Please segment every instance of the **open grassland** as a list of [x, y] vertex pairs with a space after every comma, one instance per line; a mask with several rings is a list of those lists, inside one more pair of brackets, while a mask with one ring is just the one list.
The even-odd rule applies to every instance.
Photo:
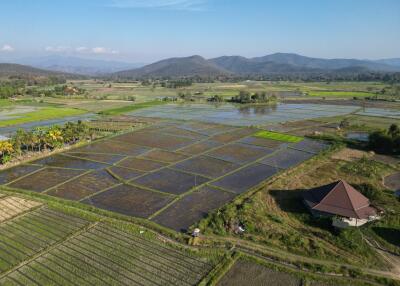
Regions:
[[[361, 265], [369, 265], [374, 268], [389, 269], [394, 265], [387, 264], [381, 256], [366, 242], [365, 237], [381, 235], [380, 242], [392, 251], [400, 252], [399, 245], [392, 242], [388, 230], [377, 233], [377, 229], [382, 230], [392, 229], [392, 236], [400, 230], [399, 216], [400, 210], [400, 203], [394, 196], [392, 191], [386, 191], [382, 183], [382, 177], [396, 170], [396, 166], [389, 166], [367, 159], [362, 159], [352, 162], [348, 162], [332, 158], [327, 154], [316, 157], [287, 173], [282, 174], [278, 179], [261, 188], [249, 197], [242, 197], [210, 216], [199, 225], [207, 234], [234, 235], [234, 225], [243, 225], [246, 231], [242, 238], [301, 255], [351, 264]], [[330, 224], [330, 220], [313, 218], [302, 203], [302, 193], [308, 189], [330, 183], [342, 178], [357, 187], [363, 184], [370, 184], [377, 190], [376, 196], [371, 199], [373, 203], [385, 209], [386, 213], [381, 220], [356, 229], [348, 229], [335, 234]]]
[[318, 97], [328, 97], [343, 98], [364, 97], [370, 97], [375, 95], [373, 93], [356, 91], [310, 91], [307, 93], [309, 96]]

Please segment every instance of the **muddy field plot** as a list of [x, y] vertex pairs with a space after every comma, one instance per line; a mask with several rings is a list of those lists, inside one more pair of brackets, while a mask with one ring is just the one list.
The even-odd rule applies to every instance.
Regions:
[[95, 153], [85, 153], [73, 152], [69, 152], [65, 154], [72, 156], [80, 158], [87, 160], [94, 161], [107, 164], [113, 164], [125, 158], [125, 157], [126, 156], [122, 155]]
[[266, 267], [249, 261], [239, 260], [233, 266], [221, 279], [217, 284], [219, 286], [239, 286], [243, 285], [262, 286], [266, 285], [283, 286], [302, 286], [302, 281], [298, 278], [289, 274], [272, 270]]
[[189, 156], [183, 154], [157, 149], [155, 149], [141, 156], [140, 158], [149, 159], [155, 161], [163, 162], [168, 163], [174, 163], [185, 159]]
[[210, 140], [207, 140], [200, 142], [190, 145], [179, 150], [179, 152], [181, 152], [190, 155], [196, 155], [205, 152], [223, 145], [222, 143]]
[[207, 186], [205, 186], [186, 196], [162, 212], [152, 220], [160, 224], [178, 231], [186, 232], [189, 227], [206, 216], [211, 211], [220, 207], [230, 201], [235, 197], [235, 194], [230, 193], [218, 190], [218, 189]]
[[186, 137], [182, 137], [174, 136], [168, 134], [164, 134], [157, 132], [138, 131], [118, 136], [113, 138], [113, 140], [124, 142], [126, 142], [137, 145], [152, 148], [157, 148], [166, 150], [170, 151], [174, 151], [196, 142], [196, 139]]
[[260, 161], [260, 163], [275, 167], [282, 169], [287, 169], [295, 166], [313, 157], [313, 154], [293, 149], [283, 149]]
[[14, 167], [4, 170], [0, 172], [0, 184], [6, 184], [11, 182], [19, 178], [29, 174], [42, 168], [44, 168], [42, 166], [30, 165], [20, 165], [15, 167]]
[[103, 209], [120, 213], [131, 216], [146, 218], [166, 205], [173, 200], [174, 197], [146, 190], [130, 185], [121, 185], [95, 195], [83, 201], [84, 203]]
[[140, 176], [144, 174], [144, 172], [130, 169], [128, 169], [126, 168], [113, 166], [106, 169], [113, 175], [113, 176], [126, 181], [133, 179]]
[[240, 140], [239, 142], [241, 143], [253, 145], [270, 148], [273, 149], [287, 147], [288, 145], [289, 144], [276, 140], [267, 139], [263, 138], [257, 137], [250, 136], [252, 137], [247, 137]]
[[80, 200], [88, 196], [106, 189], [111, 187], [121, 182], [116, 179], [105, 170], [99, 170], [83, 175], [79, 177], [61, 185], [47, 192], [47, 194], [54, 196], [72, 200]]
[[64, 169], [54, 168], [45, 168], [25, 177], [22, 178], [8, 185], [13, 188], [28, 190], [36, 192], [42, 192], [50, 188], [62, 183], [75, 177], [82, 174], [81, 170]]
[[219, 177], [236, 169], [240, 167], [240, 165], [203, 155], [204, 156], [195, 157], [184, 161], [170, 167], [172, 168], [201, 175], [211, 178], [215, 178]]
[[98, 162], [91, 161], [65, 155], [64, 155], [59, 154], [47, 157], [37, 160], [33, 162], [32, 163], [44, 166], [56, 167], [61, 168], [82, 169], [82, 170], [93, 169], [100, 169], [105, 167], [108, 165]]
[[236, 144], [231, 144], [223, 146], [206, 154], [209, 156], [216, 158], [234, 163], [241, 164], [246, 164], [252, 162], [265, 156], [272, 153], [275, 150], [271, 149], [257, 146], [253, 146], [244, 144], [234, 143]]
[[398, 172], [393, 174], [392, 174], [384, 178], [384, 182], [385, 186], [386, 186], [392, 190], [396, 192], [396, 191], [400, 191], [400, 172]]
[[132, 181], [135, 184], [139, 185], [159, 191], [172, 194], [179, 195], [184, 193], [188, 191], [193, 188], [201, 185], [210, 180], [202, 176], [190, 174], [167, 168], [165, 168], [158, 171], [149, 174]]
[[108, 139], [90, 144], [73, 150], [75, 152], [90, 153], [96, 153], [115, 154], [129, 156], [136, 156], [144, 153], [150, 150], [150, 149], [142, 146], [138, 146], [130, 144], [126, 142], [119, 141], [115, 141], [111, 139]]
[[41, 203], [35, 201], [27, 200], [22, 198], [10, 196], [5, 196], [7, 197], [0, 197], [0, 223], [28, 211], [41, 205]]
[[118, 163], [117, 166], [123, 167], [140, 171], [144, 171], [144, 172], [148, 171], [152, 171], [158, 169], [159, 169], [167, 165], [167, 164], [150, 160], [143, 159], [139, 158], [126, 158]]
[[144, 238], [138, 234], [128, 233], [105, 224], [101, 223], [63, 242], [37, 258], [8, 273], [0, 279], [0, 285], [80, 285], [84, 286], [97, 285], [147, 285], [151, 286], [170, 285], [184, 286], [189, 285], [197, 285], [215, 265], [207, 259], [182, 250], [175, 249], [166, 244], [162, 244], [154, 239]]
[[201, 140], [207, 138], [207, 136], [198, 132], [185, 129], [176, 127], [169, 127], [167, 128], [162, 129], [158, 132], [165, 134], [181, 137], [187, 137], [192, 139]]
[[258, 130], [254, 128], [243, 128], [241, 129], [235, 130], [220, 134], [211, 137], [211, 140], [216, 141], [222, 143], [229, 143], [238, 140], [242, 138], [253, 134], [257, 132]]
[[254, 163], [256, 164], [251, 165], [239, 170], [216, 181], [211, 184], [236, 193], [242, 193], [256, 186], [262, 182], [262, 181], [266, 180], [276, 174], [279, 170], [277, 168], [262, 164]]
[[301, 141], [292, 145], [290, 145], [290, 149], [291, 148], [307, 152], [315, 154], [321, 153], [320, 152], [325, 150], [330, 146], [319, 141], [309, 139], [305, 139]]

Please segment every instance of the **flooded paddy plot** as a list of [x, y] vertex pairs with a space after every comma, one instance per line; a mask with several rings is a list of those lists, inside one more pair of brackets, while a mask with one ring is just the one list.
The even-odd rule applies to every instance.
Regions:
[[114, 176], [116, 176], [121, 179], [124, 180], [130, 180], [144, 174], [144, 172], [129, 169], [121, 167], [120, 167], [113, 166], [106, 169]]
[[211, 139], [211, 140], [216, 141], [222, 143], [229, 143], [237, 140], [242, 138], [253, 134], [257, 132], [259, 130], [252, 128], [243, 128], [237, 130], [231, 131], [224, 133], [212, 136]]
[[180, 137], [187, 137], [192, 139], [201, 140], [207, 137], [206, 135], [201, 134], [194, 131], [187, 130], [182, 128], [180, 128], [173, 126], [175, 127], [172, 127], [164, 128], [158, 131], [161, 133], [162, 133]]
[[84, 200], [83, 203], [94, 206], [98, 208], [131, 216], [146, 218], [166, 205], [173, 200], [172, 196], [165, 195], [155, 192], [149, 191], [130, 185], [121, 185], [105, 191]]
[[285, 147], [288, 145], [285, 143], [280, 141], [269, 139], [257, 137], [247, 137], [240, 140], [238, 141], [241, 143], [259, 146], [273, 149], [278, 148]]
[[389, 109], [375, 108], [365, 108], [355, 114], [359, 115], [377, 117], [383, 117], [395, 119], [400, 119], [400, 110]]
[[256, 186], [262, 182], [262, 181], [266, 180], [276, 174], [279, 170], [277, 168], [262, 164], [255, 163], [226, 176], [210, 184], [236, 193], [242, 193]]
[[209, 179], [199, 175], [190, 174], [166, 168], [160, 170], [153, 173], [148, 174], [133, 181], [133, 183], [139, 185], [159, 191], [163, 192], [177, 195], [182, 194], [188, 191], [194, 187], [196, 187], [208, 181]]
[[20, 189], [28, 190], [36, 192], [42, 192], [48, 189], [82, 174], [81, 170], [64, 169], [56, 168], [46, 168], [36, 172], [32, 174], [17, 180], [8, 185], [10, 187]]
[[128, 142], [115, 141], [111, 139], [107, 140], [99, 141], [73, 150], [75, 152], [90, 153], [97, 153], [116, 154], [130, 156], [136, 156], [145, 153], [150, 149], [142, 146], [137, 146], [127, 143]]
[[166, 104], [168, 105], [155, 106], [131, 112], [130, 115], [137, 116], [174, 119], [186, 120], [190, 120], [238, 126], [259, 126], [274, 123], [310, 119], [321, 117], [326, 117], [344, 115], [357, 111], [360, 108], [356, 106], [332, 105], [310, 104], [282, 104], [252, 107], [238, 107], [232, 104], [215, 105], [207, 104]]
[[224, 145], [222, 143], [210, 140], [206, 140], [201, 142], [195, 143], [179, 150], [179, 152], [185, 153], [186, 154], [195, 155], [206, 152], [207, 151], [211, 149], [213, 149], [219, 146]]
[[86, 174], [61, 185], [47, 192], [47, 194], [54, 196], [72, 200], [80, 200], [88, 196], [98, 192], [106, 189], [119, 183], [119, 181], [112, 176], [105, 170], [98, 170], [93, 172]]
[[206, 154], [216, 158], [234, 163], [241, 164], [246, 164], [261, 158], [273, 152], [273, 149], [264, 148], [264, 147], [243, 144], [237, 143], [233, 143], [235, 144], [226, 145], [219, 148]]
[[143, 159], [137, 158], [131, 158], [131, 157], [123, 160], [118, 163], [117, 166], [128, 168], [141, 171], [150, 171], [162, 168], [162, 167], [166, 166], [166, 163], [157, 162], [150, 160]]
[[153, 148], [166, 149], [164, 150], [174, 151], [178, 149], [194, 143], [196, 139], [185, 137], [179, 137], [161, 133], [157, 132], [148, 132], [143, 130], [139, 131], [130, 133], [118, 136], [113, 138], [113, 140], [131, 143], [132, 144]]
[[79, 169], [83, 170], [92, 169], [101, 169], [108, 165], [106, 165], [102, 163], [93, 161], [86, 160], [78, 158], [60, 154], [56, 154], [51, 156], [40, 159], [33, 162], [32, 163], [40, 165], [53, 167], [64, 168]]
[[207, 156], [198, 156], [200, 157], [195, 157], [184, 161], [172, 166], [172, 168], [201, 175], [211, 178], [215, 178], [219, 177], [236, 169], [240, 167], [240, 165], [222, 160], [214, 158]]
[[162, 150], [158, 149], [155, 149], [141, 156], [141, 158], [150, 159], [150, 160], [163, 162], [170, 163], [174, 163], [186, 159], [188, 156], [179, 153]]
[[261, 163], [274, 167], [282, 169], [287, 169], [297, 165], [313, 157], [313, 154], [293, 149], [283, 149], [267, 157], [260, 161], [260, 163]]
[[[0, 271], [3, 272], [7, 271], [34, 255], [38, 252], [65, 239], [66, 237], [88, 225], [88, 221], [46, 208], [40, 208], [40, 209], [32, 211], [22, 216], [17, 217], [11, 221], [6, 221], [0, 224], [0, 231], [2, 234], [0, 237]], [[30, 283], [23, 285], [32, 285]]]
[[384, 185], [391, 189], [392, 190], [396, 192], [396, 191], [400, 191], [400, 172], [396, 172], [398, 173], [395, 173], [385, 177], [384, 180]]
[[295, 149], [311, 153], [316, 154], [317, 154], [322, 151], [326, 150], [326, 149], [330, 146], [326, 144], [319, 141], [309, 139], [305, 139], [302, 141], [291, 145], [288, 147]]
[[6, 169], [0, 172], [0, 184], [6, 184], [11, 182], [21, 177], [38, 170], [43, 167], [42, 166], [30, 165], [19, 165], [14, 167]]
[[90, 229], [63, 242], [39, 257], [32, 260], [3, 276], [0, 280], [0, 285], [147, 285], [151, 286], [162, 285], [176, 285], [180, 286], [197, 285], [206, 274], [213, 269], [214, 265], [210, 260], [187, 251], [174, 248], [167, 244], [158, 242], [154, 239], [147, 238], [135, 233], [122, 231], [103, 223], [99, 223]]
[[231, 193], [222, 191], [208, 186], [205, 186], [186, 196], [159, 214], [154, 218], [152, 220], [160, 224], [178, 231], [187, 231], [188, 227], [205, 217], [209, 212], [222, 206], [233, 199], [235, 195]]
[[75, 152], [71, 151], [73, 152], [68, 152], [65, 154], [72, 156], [87, 160], [100, 162], [102, 163], [109, 164], [113, 164], [125, 158], [125, 156], [121, 155], [110, 154], [102, 153], [83, 153]]
[[23, 213], [41, 205], [41, 203], [35, 201], [27, 200], [22, 198], [10, 196], [6, 196], [8, 197], [0, 197], [0, 223], [5, 221], [11, 218]]
[[299, 286], [303, 285], [301, 279], [289, 274], [270, 269], [264, 266], [257, 264], [253, 262], [242, 260], [238, 260], [230, 269], [221, 279], [217, 284], [219, 286], [239, 286], [244, 285], [261, 286], [265, 285], [284, 286]]

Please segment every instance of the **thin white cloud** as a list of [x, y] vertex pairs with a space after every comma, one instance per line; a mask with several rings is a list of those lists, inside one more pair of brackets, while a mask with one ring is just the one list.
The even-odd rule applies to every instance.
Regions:
[[82, 47], [78, 47], [74, 50], [77, 52], [87, 52], [89, 49], [87, 47], [81, 46]]
[[71, 50], [70, 47], [64, 46], [46, 46], [45, 49], [45, 51], [50, 52], [66, 52]]
[[163, 9], [180, 10], [199, 11], [204, 10], [208, 0], [112, 0], [110, 7], [123, 8], [156, 8]]
[[118, 50], [111, 49], [104, 47], [95, 47], [91, 48], [83, 46], [81, 46], [74, 48], [66, 46], [47, 46], [43, 49], [47, 52], [58, 53], [70, 53], [91, 54], [111, 54], [116, 55], [114, 54], [119, 54]]
[[0, 51], [7, 52], [11, 52], [15, 51], [14, 47], [10, 46], [12, 45], [6, 44], [4, 45], [3, 45], [1, 49], [0, 50]]

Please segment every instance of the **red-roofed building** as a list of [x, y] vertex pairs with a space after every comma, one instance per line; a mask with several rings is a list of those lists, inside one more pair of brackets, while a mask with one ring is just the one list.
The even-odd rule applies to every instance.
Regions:
[[333, 225], [337, 227], [360, 226], [369, 221], [377, 219], [377, 210], [371, 206], [368, 198], [367, 198], [346, 182], [342, 180], [323, 186], [312, 189], [305, 193], [304, 198], [304, 202], [314, 216], [334, 216]]

